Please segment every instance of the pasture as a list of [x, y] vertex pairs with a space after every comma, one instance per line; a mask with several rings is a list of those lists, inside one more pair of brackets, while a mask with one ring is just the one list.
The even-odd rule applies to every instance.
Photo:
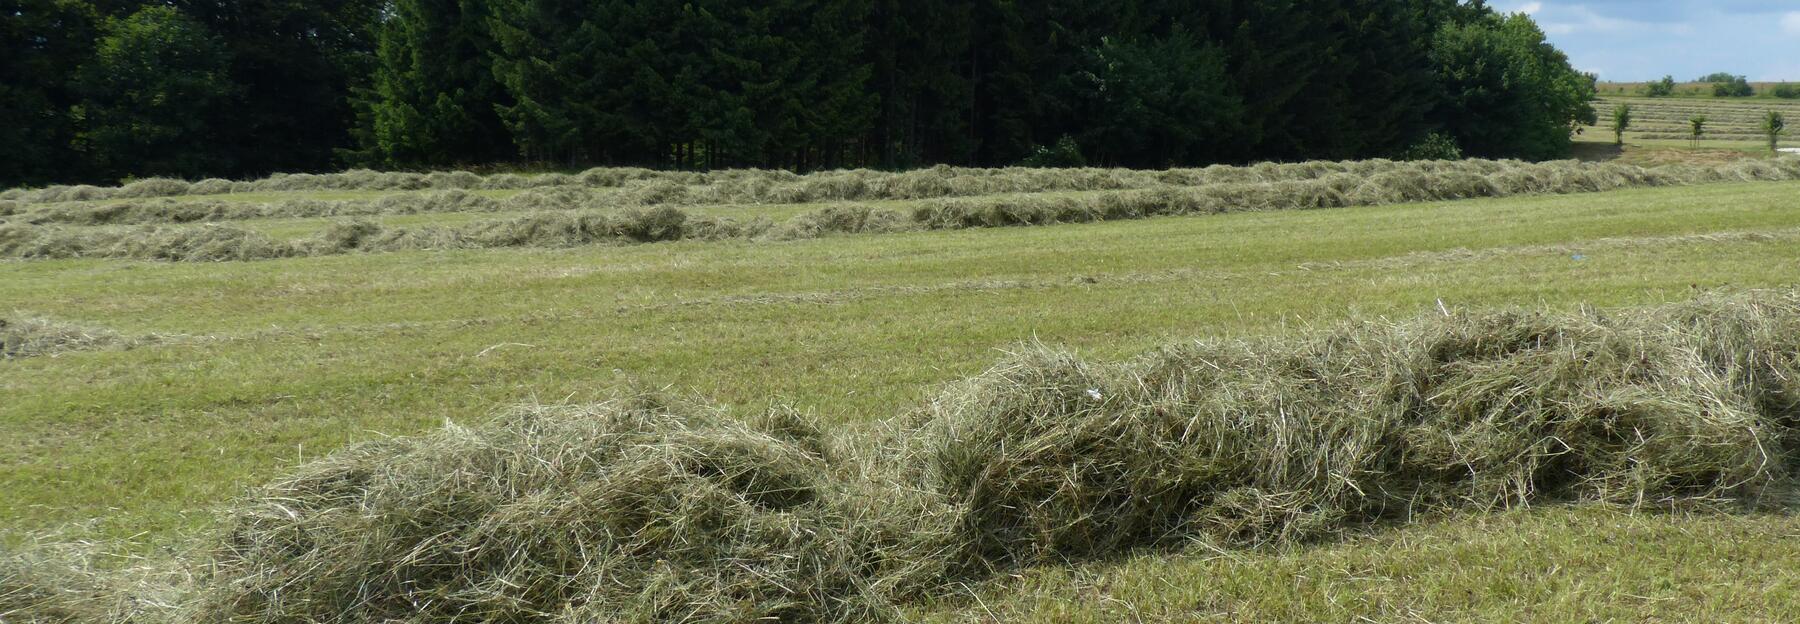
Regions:
[[[26, 552], [43, 544], [93, 543], [89, 563], [103, 570], [179, 566], [251, 489], [356, 443], [486, 423], [518, 406], [590, 405], [649, 390], [711, 405], [724, 420], [652, 432], [688, 442], [790, 408], [837, 445], [948, 405], [961, 381], [1049, 346], [1094, 362], [1123, 362], [1187, 340], [1299, 340], [1338, 325], [1521, 307], [1580, 316], [1800, 286], [1800, 170], [1789, 161], [1657, 168], [1571, 163], [1321, 163], [1163, 172], [958, 170], [910, 174], [722, 175], [627, 173], [601, 181], [551, 177], [315, 179], [136, 192], [75, 188], [9, 193], [0, 230], [0, 331], [17, 331], [0, 366], [0, 544]], [[1411, 521], [1331, 528], [1316, 535], [1246, 544], [1201, 539], [1055, 561], [1061, 541], [997, 573], [902, 604], [902, 617], [936, 621], [1492, 620], [1791, 620], [1800, 615], [1799, 520], [1779, 506], [1729, 512], [1612, 500], [1620, 488], [1589, 497], [1609, 504], [1456, 506]], [[1739, 104], [1658, 99], [1638, 109], [1640, 139], [1658, 139], [1689, 106], [1706, 106], [1721, 144], [1740, 142]], [[453, 429], [418, 453], [458, 446]]]

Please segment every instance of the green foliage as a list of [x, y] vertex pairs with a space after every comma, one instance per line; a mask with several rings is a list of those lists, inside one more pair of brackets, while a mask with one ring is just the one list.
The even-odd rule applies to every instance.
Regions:
[[1745, 76], [1735, 76], [1727, 80], [1713, 82], [1713, 96], [1718, 97], [1752, 97], [1756, 92]]
[[1739, 76], [1730, 72], [1716, 72], [1700, 77], [1694, 82], [1709, 83], [1732, 82], [1738, 78]]
[[[351, 0], [246, 2], [106, 0], [21, 0], [0, 4], [0, 119], [0, 141], [9, 146], [0, 159], [0, 184], [97, 181], [181, 171], [233, 177], [285, 170], [317, 170], [331, 165], [333, 148], [347, 144], [351, 119], [348, 97], [352, 85], [366, 79], [371, 30], [384, 0]], [[198, 141], [142, 158], [152, 144], [166, 144], [175, 136], [203, 137]], [[158, 90], [201, 87], [195, 81], [211, 83], [199, 93], [172, 93]], [[128, 126], [135, 121], [147, 122], [141, 137]], [[188, 102], [166, 101], [172, 94], [199, 98]], [[176, 109], [185, 110], [185, 119], [171, 116]], [[115, 146], [136, 152], [113, 152]]]
[[236, 164], [232, 169], [209, 172], [213, 176], [238, 177], [282, 171], [316, 171], [334, 166], [335, 148], [348, 146], [356, 120], [351, 96], [354, 89], [369, 87], [374, 70], [375, 31], [388, 0], [264, 0], [253, 2], [221, 2], [217, 0], [177, 0], [171, 4], [205, 25], [224, 42], [231, 55], [230, 80], [241, 88], [241, 98], [230, 114], [208, 120], [221, 141], [212, 147]]
[[1595, 123], [1596, 115], [1591, 103], [1596, 96], [1595, 77], [1574, 71], [1564, 54], [1547, 44], [1544, 34], [1528, 16], [1517, 14], [1504, 17], [1486, 15], [1465, 23], [1446, 25], [1438, 34], [1433, 54], [1448, 92], [1448, 101], [1438, 114], [1443, 126], [1456, 136], [1468, 154], [1485, 157], [1511, 156], [1533, 159], [1555, 159], [1568, 153], [1574, 125]]
[[866, 140], [877, 148], [877, 164], [893, 169], [931, 163], [972, 164], [978, 141], [971, 131], [975, 112], [971, 106], [977, 85], [976, 78], [963, 68], [972, 51], [977, 27], [972, 18], [981, 3], [946, 0], [873, 0], [864, 51], [872, 70], [869, 88], [879, 103], [878, 113]]
[[1692, 140], [1697, 143], [1704, 137], [1705, 131], [1705, 126], [1709, 119], [1704, 115], [1696, 115], [1689, 118]]
[[374, 83], [362, 103], [368, 116], [367, 140], [371, 164], [394, 166], [446, 165], [459, 162], [479, 163], [503, 160], [513, 153], [511, 141], [495, 110], [507, 101], [487, 62], [494, 48], [487, 29], [487, 2], [480, 0], [402, 0], [394, 3], [390, 13], [380, 27]]
[[616, 1], [596, 3], [558, 0], [497, 0], [490, 25], [497, 48], [492, 67], [513, 102], [499, 110], [523, 156], [574, 163], [629, 162], [656, 166], [709, 167], [747, 164], [801, 168], [834, 165], [846, 156], [847, 140], [872, 122], [876, 101], [863, 90], [871, 71], [858, 57], [868, 5], [862, 1], [789, 0], [758, 8], [724, 1], [686, 5]]
[[198, 176], [207, 172], [229, 169], [233, 164], [210, 144], [220, 138], [213, 120], [227, 115], [240, 92], [227, 76], [231, 58], [223, 43], [200, 23], [167, 6], [151, 6], [125, 18], [108, 20], [92, 61], [81, 69], [81, 82], [86, 96], [76, 114], [85, 126], [80, 145], [92, 156], [94, 166], [107, 177], [134, 175]]
[[1777, 151], [1779, 147], [1780, 136], [1785, 132], [1785, 118], [1782, 112], [1770, 110], [1764, 115], [1759, 129], [1767, 138], [1771, 152]]
[[1401, 159], [1409, 161], [1439, 161], [1462, 160], [1464, 157], [1461, 149], [1454, 138], [1441, 132], [1435, 132], [1428, 135], [1419, 142], [1402, 153]]
[[[1244, 117], [1242, 99], [1234, 93], [1228, 78], [1224, 52], [1216, 46], [1200, 41], [1184, 29], [1179, 28], [1162, 39], [1123, 42], [1107, 38], [1094, 50], [1090, 78], [1090, 123], [1080, 142], [1098, 162], [1134, 167], [1154, 167], [1216, 160], [1222, 155], [1221, 146], [1231, 143], [1236, 121]], [[1058, 152], [1074, 151], [1066, 135], [1054, 150]], [[1046, 152], [1041, 148], [1026, 163], [1041, 162]], [[1062, 162], [1060, 166], [1081, 165], [1078, 151], [1076, 163]]]
[[1018, 166], [1034, 168], [1075, 168], [1087, 166], [1087, 161], [1075, 139], [1065, 135], [1058, 140], [1054, 146], [1040, 146], [1034, 150], [1032, 154], [1020, 162]]
[[[1141, 167], [1247, 161], [1368, 158], [1402, 153], [1419, 137], [1441, 129], [1473, 154], [1540, 159], [1565, 156], [1568, 125], [1592, 115], [1583, 98], [1592, 90], [1523, 14], [1502, 18], [1485, 4], [1440, 0], [1269, 2], [1258, 1], [1042, 3], [869, 0], [782, 0], [768, 3], [539, 0], [274, 0], [266, 2], [28, 0], [4, 16], [0, 111], [30, 123], [6, 125], [0, 138], [16, 148], [0, 159], [0, 184], [112, 180], [153, 175], [246, 177], [276, 171], [317, 171], [336, 164], [406, 168], [512, 161], [568, 167], [623, 164], [684, 169], [771, 167], [811, 170], [851, 166], [990, 165], [1016, 163], [1063, 136], [1075, 137], [1097, 162]], [[146, 7], [170, 18], [111, 36], [145, 38], [149, 28], [168, 29], [171, 56], [155, 68], [144, 45], [136, 48], [147, 73], [113, 71], [127, 64], [116, 51], [102, 56], [97, 24], [121, 23]], [[175, 116], [133, 81], [206, 86]], [[146, 132], [121, 132], [141, 116]]]
[[0, 178], [0, 184], [38, 184], [79, 181], [79, 157], [71, 148], [78, 127], [68, 111], [80, 101], [79, 85], [69, 79], [92, 54], [100, 17], [89, 3], [54, 0], [23, 0], [0, 4], [0, 121]]
[[1672, 76], [1666, 76], [1659, 81], [1649, 83], [1645, 89], [1645, 94], [1650, 97], [1668, 97], [1674, 95], [1676, 84]]
[[1800, 99], [1800, 84], [1790, 83], [1782, 83], [1777, 85], [1773, 88], [1772, 93], [1775, 97], [1783, 99]]
[[1623, 145], [1623, 141], [1624, 133], [1630, 128], [1632, 120], [1632, 109], [1630, 104], [1622, 103], [1617, 105], [1613, 111], [1611, 118], [1612, 122], [1611, 128], [1615, 134], [1615, 139], [1616, 145]]

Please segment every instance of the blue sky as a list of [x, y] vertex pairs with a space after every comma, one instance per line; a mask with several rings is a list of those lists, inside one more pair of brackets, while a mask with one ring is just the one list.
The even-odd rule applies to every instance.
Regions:
[[1721, 70], [1747, 75], [1753, 80], [1800, 80], [1800, 0], [1490, 0], [1490, 4], [1500, 10], [1530, 12], [1556, 46], [1568, 53], [1577, 69], [1598, 73], [1602, 80], [1635, 81], [1657, 79], [1668, 73], [1683, 81]]

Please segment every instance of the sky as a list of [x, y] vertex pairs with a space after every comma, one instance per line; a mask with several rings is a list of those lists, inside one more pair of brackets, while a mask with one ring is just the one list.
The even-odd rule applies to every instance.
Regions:
[[1720, 71], [1746, 75], [1753, 81], [1800, 80], [1800, 0], [1491, 0], [1489, 4], [1502, 11], [1530, 13], [1545, 31], [1552, 43], [1569, 55], [1576, 69], [1599, 74], [1602, 81], [1647, 81], [1670, 75], [1683, 82]]

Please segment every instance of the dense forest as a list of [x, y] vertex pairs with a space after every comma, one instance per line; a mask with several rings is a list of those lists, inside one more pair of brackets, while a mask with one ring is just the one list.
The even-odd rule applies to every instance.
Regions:
[[0, 0], [0, 186], [149, 177], [232, 177], [347, 167], [424, 168], [479, 165], [828, 168], [1037, 163], [1152, 167], [1246, 161], [1391, 157], [1456, 149], [1471, 156], [1546, 159], [1566, 154], [1572, 124], [1593, 121], [1594, 77], [1577, 73], [1526, 15], [1501, 15], [1478, 1], [1434, 0], [526, 0]]

